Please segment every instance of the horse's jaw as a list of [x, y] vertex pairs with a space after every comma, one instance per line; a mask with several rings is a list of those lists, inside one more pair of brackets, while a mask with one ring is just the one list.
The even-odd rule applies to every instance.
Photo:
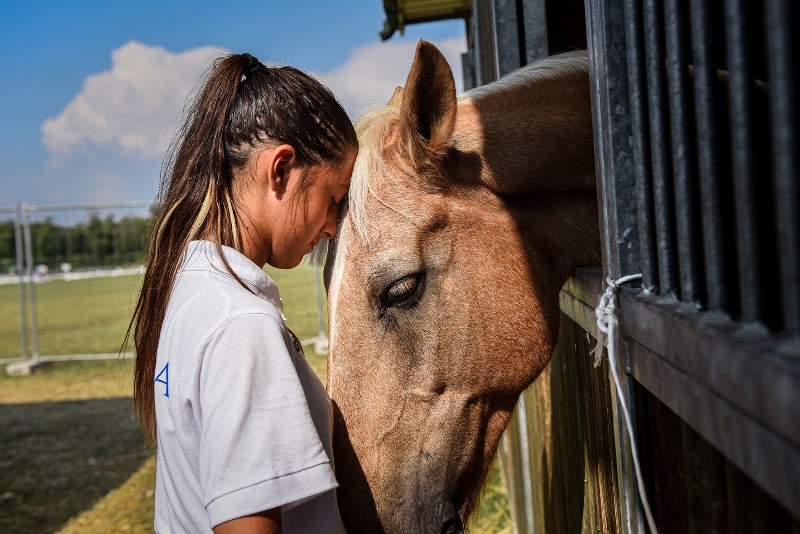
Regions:
[[359, 424], [360, 414], [346, 412], [336, 403], [334, 447], [339, 504], [344, 522], [350, 532], [461, 532], [478, 504], [480, 491], [514, 404], [513, 399], [501, 408], [481, 399], [453, 392], [434, 396], [407, 391], [394, 425], [385, 420], [379, 428]]

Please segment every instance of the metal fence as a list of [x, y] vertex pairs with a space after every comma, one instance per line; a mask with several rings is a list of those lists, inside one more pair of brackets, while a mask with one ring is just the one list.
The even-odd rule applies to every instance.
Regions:
[[[23, 362], [10, 368], [12, 373], [25, 373], [30, 365], [43, 361], [100, 359], [117, 357], [133, 309], [145, 263], [151, 223], [151, 202], [120, 202], [100, 204], [34, 206], [22, 203], [11, 207], [0, 207], [0, 318], [0, 363]], [[315, 267], [317, 311], [317, 336], [303, 340], [303, 345], [313, 345], [316, 352], [327, 352], [327, 340], [319, 272]]]
[[146, 252], [150, 221], [150, 202], [122, 202], [99, 204], [34, 206], [22, 203], [10, 208], [0, 208], [0, 305], [5, 318], [0, 347], [0, 360], [7, 362], [20, 359], [58, 359], [103, 357], [118, 352], [132, 304]]

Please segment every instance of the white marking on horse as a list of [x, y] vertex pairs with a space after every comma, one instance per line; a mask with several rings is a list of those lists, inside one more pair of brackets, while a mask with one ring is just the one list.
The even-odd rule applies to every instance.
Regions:
[[[329, 354], [332, 354], [337, 340], [337, 311], [339, 294], [342, 282], [347, 252], [347, 236], [346, 232], [342, 232], [342, 226], [340, 223], [339, 235], [336, 242], [335, 261], [329, 285], [328, 298], [330, 305], [329, 330], [330, 330], [329, 343]], [[333, 389], [334, 385], [330, 371], [332, 367], [332, 363], [329, 358], [328, 367], [329, 371], [328, 390], [328, 395], [333, 396]]]

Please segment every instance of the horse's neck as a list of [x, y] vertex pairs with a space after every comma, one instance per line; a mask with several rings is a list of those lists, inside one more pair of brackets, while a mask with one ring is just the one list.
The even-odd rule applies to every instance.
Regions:
[[562, 78], [530, 79], [524, 71], [517, 73], [516, 79], [506, 80], [469, 95], [460, 102], [455, 135], [456, 145], [479, 154], [482, 162], [481, 183], [504, 199], [505, 204], [512, 212], [526, 246], [545, 261], [554, 277], [553, 284], [559, 288], [576, 267], [596, 265], [600, 262], [592, 127], [588, 75], [574, 71]]
[[555, 75], [540, 68], [523, 69], [493, 84], [472, 91], [461, 98], [455, 131], [456, 142], [478, 153], [483, 162], [482, 183], [501, 194], [548, 192], [587, 192], [595, 190], [593, 140], [588, 72], [582, 70], [583, 64], [568, 64], [569, 69], [558, 63], [561, 70]]
[[515, 221], [521, 238], [527, 249], [530, 257], [535, 259], [538, 264], [534, 270], [538, 272], [545, 271], [551, 274], [552, 291], [557, 292], [566, 280], [577, 267], [600, 265], [600, 239], [598, 221], [596, 195], [583, 193], [566, 196], [562, 194], [520, 195], [504, 198], [504, 202]]

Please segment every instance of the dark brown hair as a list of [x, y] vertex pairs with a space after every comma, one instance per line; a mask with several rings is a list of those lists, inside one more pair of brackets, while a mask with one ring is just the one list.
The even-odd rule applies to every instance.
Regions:
[[[222, 244], [241, 251], [241, 238], [237, 221], [238, 213], [233, 195], [233, 173], [246, 165], [254, 151], [270, 143], [292, 145], [298, 166], [308, 168], [321, 164], [337, 165], [351, 151], [357, 148], [356, 133], [346, 113], [331, 92], [315, 79], [295, 68], [287, 66], [265, 66], [249, 54], [236, 54], [216, 59], [196, 97], [189, 105], [185, 119], [172, 144], [164, 163], [160, 189], [156, 202], [159, 207], [152, 233], [143, 283], [123, 345], [123, 351], [133, 333], [136, 352], [134, 386], [134, 411], [149, 442], [155, 442], [154, 384], [157, 347], [170, 296], [179, 266], [188, 243], [201, 235], [214, 241], [220, 253]], [[309, 173], [303, 172], [298, 185], [300, 191], [306, 189]], [[241, 283], [235, 274], [222, 256], [228, 271]]]

